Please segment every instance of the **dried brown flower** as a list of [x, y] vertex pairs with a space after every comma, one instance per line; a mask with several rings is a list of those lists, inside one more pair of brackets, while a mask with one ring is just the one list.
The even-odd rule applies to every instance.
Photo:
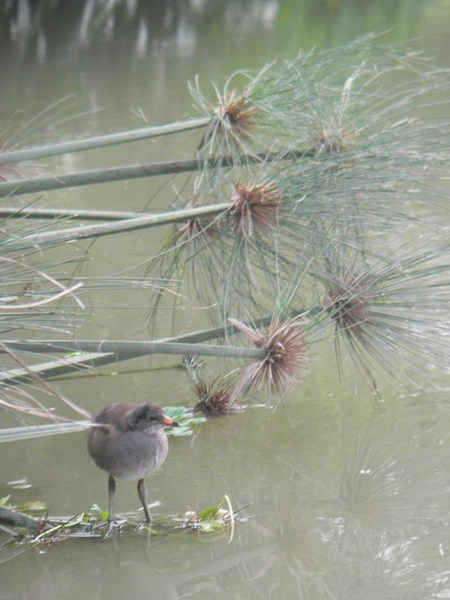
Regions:
[[211, 142], [216, 144], [225, 138], [228, 143], [233, 140], [238, 142], [241, 140], [249, 140], [258, 123], [258, 109], [251, 101], [235, 89], [227, 96], [218, 96], [218, 102], [213, 115], [207, 127], [207, 130], [200, 143], [198, 148], [199, 150]]
[[310, 141], [317, 154], [341, 154], [350, 150], [355, 144], [355, 139], [353, 133], [344, 127], [338, 127], [317, 125], [311, 129]]
[[232, 396], [232, 391], [230, 386], [218, 387], [217, 381], [207, 385], [204, 381], [200, 381], [195, 384], [194, 390], [199, 400], [195, 405], [193, 409], [194, 413], [199, 411], [204, 413], [205, 415], [214, 417], [218, 416], [227, 415], [241, 411], [243, 409], [234, 403]]
[[360, 339], [363, 337], [365, 330], [364, 324], [370, 319], [373, 313], [371, 306], [373, 298], [373, 293], [363, 283], [353, 279], [349, 274], [341, 283], [337, 284], [327, 292], [324, 307], [331, 315], [335, 322], [337, 327], [345, 331], [350, 335]]
[[258, 389], [266, 385], [273, 391], [278, 393], [283, 392], [295, 382], [305, 371], [308, 363], [307, 352], [307, 345], [305, 341], [304, 322], [294, 319], [288, 319], [282, 320], [277, 318], [270, 323], [267, 335], [265, 336], [241, 322], [234, 319], [229, 319], [230, 323], [248, 337], [257, 347], [262, 349], [265, 353], [264, 357], [253, 362], [246, 367], [234, 392], [234, 397], [250, 385], [255, 385]]
[[258, 184], [251, 187], [246, 187], [238, 181], [235, 186], [236, 193], [232, 200], [233, 205], [230, 214], [234, 220], [237, 233], [249, 237], [254, 233], [259, 234], [267, 232], [268, 229], [275, 229], [277, 225], [281, 199], [281, 195], [280, 191], [273, 183], [269, 182]]

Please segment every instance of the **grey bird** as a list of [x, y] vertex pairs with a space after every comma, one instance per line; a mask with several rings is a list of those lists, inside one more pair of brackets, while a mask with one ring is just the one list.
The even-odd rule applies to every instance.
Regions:
[[115, 478], [138, 479], [137, 487], [138, 495], [143, 507], [146, 522], [150, 524], [151, 518], [147, 505], [144, 478], [148, 477], [164, 463], [168, 453], [168, 441], [164, 428], [168, 426], [178, 426], [177, 422], [165, 415], [160, 407], [150, 403], [139, 404], [125, 403], [118, 403], [105, 407], [94, 420], [92, 428], [89, 433], [87, 447], [90, 455], [98, 466], [109, 474], [108, 484], [109, 500], [109, 519], [110, 523], [114, 521], [114, 495], [116, 488]]

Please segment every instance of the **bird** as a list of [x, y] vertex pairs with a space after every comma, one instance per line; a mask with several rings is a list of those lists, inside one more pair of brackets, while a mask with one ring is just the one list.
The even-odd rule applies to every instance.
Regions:
[[164, 462], [168, 453], [168, 441], [164, 428], [168, 426], [180, 426], [177, 422], [165, 415], [160, 407], [151, 403], [136, 404], [132, 403], [117, 403], [106, 407], [94, 419], [88, 435], [87, 448], [89, 453], [96, 465], [108, 473], [109, 524], [114, 523], [115, 519], [114, 510], [114, 496], [116, 488], [116, 478], [137, 479], [137, 492], [143, 508], [146, 522], [150, 524], [151, 518], [147, 505], [144, 479], [160, 467]]

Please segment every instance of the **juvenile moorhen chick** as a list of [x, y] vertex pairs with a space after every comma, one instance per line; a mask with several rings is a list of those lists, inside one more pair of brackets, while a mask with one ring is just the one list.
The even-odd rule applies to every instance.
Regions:
[[88, 452], [98, 466], [109, 474], [108, 486], [109, 494], [109, 522], [114, 521], [113, 503], [116, 486], [115, 478], [138, 479], [137, 490], [144, 511], [146, 522], [151, 523], [151, 518], [147, 506], [144, 479], [161, 466], [167, 457], [168, 451], [168, 441], [163, 427], [170, 426], [178, 426], [177, 422], [165, 415], [160, 407], [150, 403], [141, 404], [123, 403], [116, 403], [105, 408], [94, 420], [94, 424], [88, 435]]

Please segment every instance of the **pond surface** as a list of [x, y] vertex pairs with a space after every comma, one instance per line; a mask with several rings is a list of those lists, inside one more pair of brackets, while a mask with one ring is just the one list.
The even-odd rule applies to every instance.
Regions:
[[[406, 392], [393, 384], [380, 403], [365, 382], [339, 379], [331, 343], [316, 344], [310, 372], [305, 381], [282, 399], [253, 395], [255, 405], [236, 415], [207, 420], [189, 437], [170, 437], [170, 455], [163, 468], [147, 481], [151, 500], [161, 503], [152, 512], [157, 518], [214, 506], [228, 495], [238, 516], [233, 533], [161, 535], [130, 532], [107, 539], [74, 539], [38, 547], [0, 545], [0, 599], [52, 598], [253, 599], [450, 599], [450, 470], [449, 383], [436, 374], [440, 387]], [[57, 100], [69, 96], [67, 112], [33, 132], [36, 143], [70, 134], [99, 133], [174, 121], [192, 114], [188, 84], [197, 74], [205, 88], [241, 68], [260, 68], [277, 57], [293, 57], [300, 48], [325, 47], [348, 42], [367, 32], [389, 30], [382, 40], [393, 42], [417, 39], [410, 46], [424, 49], [439, 65], [450, 66], [450, 2], [443, 0], [383, 2], [257, 0], [220, 2], [115, 2], [98, 4], [89, 1], [57, 3], [41, 15], [26, 2], [18, 2], [19, 17], [1, 16], [1, 44], [2, 101], [0, 109], [2, 135], [15, 120], [24, 123]], [[86, 455], [84, 432], [1, 444], [0, 497], [10, 494], [14, 502], [44, 500], [51, 515], [73, 515], [107, 503], [107, 478]], [[106, 404], [122, 401], [153, 401], [162, 406], [194, 404], [191, 382], [176, 358], [131, 360], [118, 366], [127, 373], [106, 376], [112, 369], [100, 369], [95, 376], [53, 382], [58, 391], [95, 415]], [[146, 211], [165, 210], [175, 202], [182, 179], [167, 185], [159, 178], [47, 193], [40, 203], [48, 207], [87, 208]], [[88, 317], [79, 330], [81, 338], [148, 339], [148, 298], [145, 292], [125, 292], [119, 297], [100, 291], [89, 296]], [[79, 253], [88, 256], [81, 275], [113, 274], [144, 275], [149, 259], [160, 247], [165, 234], [154, 229], [96, 241], [80, 244]], [[163, 139], [46, 161], [46, 168], [75, 171], [102, 165], [125, 164], [192, 156], [192, 138], [183, 135], [176, 142]], [[116, 511], [136, 511], [139, 505], [134, 482], [118, 481]], [[171, 334], [170, 313], [158, 317], [158, 333]], [[200, 328], [193, 315], [179, 334]], [[0, 413], [0, 426], [18, 425], [6, 414]], [[23, 479], [32, 485], [28, 488], [9, 483]]]

